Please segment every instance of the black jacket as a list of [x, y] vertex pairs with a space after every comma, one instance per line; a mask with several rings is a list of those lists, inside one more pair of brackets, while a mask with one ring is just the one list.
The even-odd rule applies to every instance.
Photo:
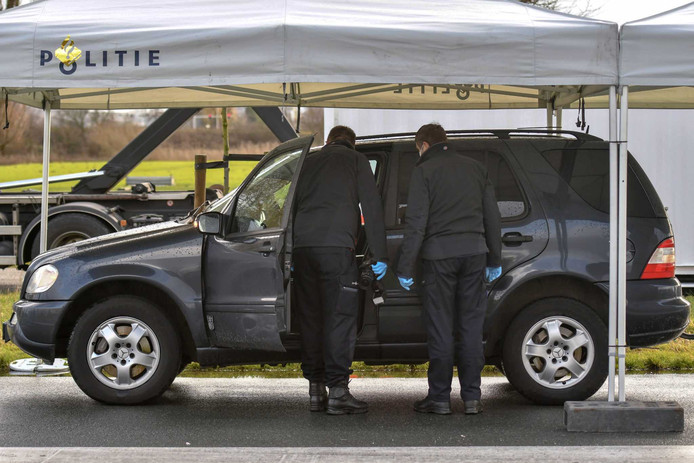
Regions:
[[501, 266], [501, 238], [500, 215], [493, 188], [485, 167], [477, 161], [459, 154], [449, 143], [439, 143], [429, 148], [422, 156], [413, 170], [408, 197], [405, 234], [398, 261], [397, 274], [403, 276], [413, 276], [417, 258], [420, 252], [423, 259], [434, 260], [487, 253], [487, 266]]
[[355, 247], [362, 214], [364, 218], [367, 239], [371, 252], [376, 259], [384, 262], [387, 258], [387, 254], [382, 204], [370, 165], [366, 157], [353, 149], [348, 143], [339, 141], [324, 146], [318, 153], [308, 156], [305, 161], [297, 188], [294, 227], [294, 247]]

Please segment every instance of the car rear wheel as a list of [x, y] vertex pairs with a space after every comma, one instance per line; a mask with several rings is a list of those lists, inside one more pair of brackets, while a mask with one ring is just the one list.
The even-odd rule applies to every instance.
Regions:
[[503, 362], [506, 375], [513, 386], [526, 397], [538, 403], [550, 405], [561, 404], [568, 400], [583, 400], [593, 395], [603, 384], [607, 375], [607, 331], [604, 323], [590, 307], [576, 300], [565, 298], [547, 298], [530, 304], [513, 320], [507, 332], [503, 352]]
[[94, 399], [108, 404], [135, 404], [158, 397], [170, 386], [178, 372], [181, 361], [181, 343], [172, 325], [158, 308], [145, 299], [129, 296], [116, 296], [96, 303], [84, 313], [75, 326], [68, 347], [69, 366], [74, 380], [85, 393]]

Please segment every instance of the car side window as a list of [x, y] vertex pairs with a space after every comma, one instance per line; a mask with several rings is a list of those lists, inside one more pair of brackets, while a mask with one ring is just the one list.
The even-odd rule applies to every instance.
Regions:
[[[609, 213], [610, 202], [609, 183], [609, 149], [578, 149], [572, 148], [570, 149], [553, 150], [543, 151], [542, 155], [574, 192], [593, 208], [605, 213]], [[627, 174], [627, 196], [629, 200], [627, 206], [627, 214], [634, 217], [655, 218], [657, 215], [632, 165], [635, 161], [630, 155]]]
[[[502, 220], [508, 221], [516, 219], [526, 214], [527, 205], [518, 183], [509, 165], [499, 153], [481, 150], [457, 150], [463, 155], [472, 158], [486, 166], [490, 180], [494, 184], [495, 193]], [[398, 224], [404, 224], [410, 182], [413, 169], [419, 159], [418, 152], [401, 152], [399, 162], [397, 198], [398, 202], [397, 213]]]
[[238, 197], [233, 217], [231, 229], [231, 233], [248, 232], [258, 230], [274, 228], [280, 228], [284, 211], [285, 203], [289, 190], [302, 150], [298, 149], [278, 156], [271, 160], [256, 173], [251, 181], [243, 188]]

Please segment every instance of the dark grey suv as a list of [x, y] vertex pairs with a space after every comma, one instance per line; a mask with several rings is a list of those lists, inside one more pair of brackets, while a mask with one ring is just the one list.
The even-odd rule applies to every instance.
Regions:
[[[190, 361], [211, 365], [299, 361], [299, 335], [292, 305], [291, 255], [291, 208], [295, 185], [314, 138], [304, 137], [283, 144], [265, 156], [240, 187], [184, 221], [165, 223], [108, 235], [57, 248], [36, 258], [27, 271], [21, 295], [10, 320], [3, 325], [3, 336], [30, 354], [52, 361], [56, 356], [67, 356], [73, 378], [86, 394], [105, 403], [131, 404], [157, 397], [167, 389], [179, 371]], [[495, 187], [502, 217], [503, 275], [490, 286], [485, 335], [487, 363], [501, 367], [512, 384], [527, 397], [539, 403], [554, 404], [590, 397], [603, 383], [607, 374], [608, 262], [609, 217], [608, 143], [581, 133], [492, 130], [448, 133], [458, 151], [485, 164]], [[679, 336], [689, 321], [689, 306], [674, 275], [674, 243], [670, 224], [657, 193], [634, 159], [629, 158], [627, 330], [631, 347], [664, 343]], [[426, 338], [417, 291], [404, 292], [391, 272], [385, 278], [385, 303], [375, 306], [369, 290], [362, 293], [356, 359], [371, 363], [406, 363], [427, 361]], [[402, 237], [410, 173], [418, 157], [411, 134], [363, 138], [357, 148], [369, 158], [383, 197], [389, 254], [395, 260]], [[364, 237], [357, 244], [358, 254], [365, 253]]]

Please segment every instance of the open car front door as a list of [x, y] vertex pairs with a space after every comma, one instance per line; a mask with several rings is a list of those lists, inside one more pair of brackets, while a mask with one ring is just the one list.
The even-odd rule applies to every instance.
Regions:
[[207, 327], [212, 345], [246, 350], [285, 351], [279, 334], [286, 331], [289, 306], [286, 294], [291, 258], [291, 238], [287, 234], [295, 188], [301, 168], [314, 137], [308, 136], [283, 143], [265, 156], [238, 189], [224, 211], [224, 229], [221, 234], [207, 236], [203, 250], [204, 306]]

